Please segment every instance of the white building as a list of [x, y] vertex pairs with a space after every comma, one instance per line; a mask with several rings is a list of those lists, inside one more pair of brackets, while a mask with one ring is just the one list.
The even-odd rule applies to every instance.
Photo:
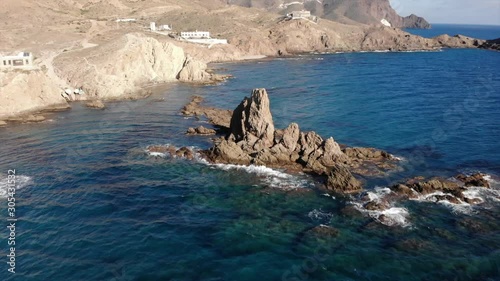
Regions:
[[168, 25], [159, 25], [157, 26], [155, 22], [150, 22], [150, 30], [153, 31], [168, 31], [172, 30], [172, 26]]
[[136, 22], [136, 19], [132, 18], [126, 18], [122, 19], [116, 19], [115, 22]]
[[382, 19], [381, 22], [384, 26], [391, 27], [391, 23], [385, 19]]
[[6, 56], [0, 57], [0, 68], [23, 68], [32, 67], [33, 65], [33, 54], [29, 52], [22, 52], [15, 56]]
[[290, 19], [307, 19], [311, 18], [311, 12], [309, 11], [304, 10], [300, 11], [294, 11], [287, 15]]
[[184, 39], [210, 39], [210, 34], [209, 32], [195, 31], [193, 32], [181, 32], [180, 36]]

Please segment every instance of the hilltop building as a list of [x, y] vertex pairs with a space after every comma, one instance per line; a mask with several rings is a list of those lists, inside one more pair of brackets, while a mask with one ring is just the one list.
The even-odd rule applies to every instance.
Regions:
[[294, 11], [286, 16], [290, 17], [288, 18], [295, 19], [310, 19], [311, 17], [311, 12], [309, 11], [304, 10], [300, 11]]
[[0, 68], [21, 68], [19, 69], [33, 67], [33, 54], [29, 52], [20, 52], [18, 55], [14, 56], [0, 56]]
[[159, 31], [171, 31], [172, 29], [173, 28], [169, 25], [159, 25], [157, 26], [155, 22], [150, 22], [150, 30], [154, 32]]
[[180, 36], [184, 39], [210, 39], [210, 32], [196, 31], [192, 32], [181, 32]]
[[227, 39], [215, 39], [210, 37], [210, 32], [198, 31], [191, 31], [189, 32], [181, 32], [180, 35], [180, 40], [189, 42], [193, 43], [210, 45], [223, 44], [228, 44], [228, 43]]

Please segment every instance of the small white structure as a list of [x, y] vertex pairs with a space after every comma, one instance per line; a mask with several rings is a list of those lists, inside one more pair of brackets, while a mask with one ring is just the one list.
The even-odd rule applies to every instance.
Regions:
[[381, 22], [384, 26], [391, 27], [391, 26], [390, 22], [385, 19], [382, 19]]
[[172, 26], [168, 25], [159, 25], [157, 26], [155, 22], [150, 22], [150, 30], [154, 32], [159, 31], [170, 31], [172, 30]]
[[189, 42], [193, 43], [210, 45], [223, 44], [228, 44], [228, 43], [227, 39], [215, 39], [210, 37], [210, 32], [196, 31], [192, 32], [181, 32], [180, 35], [180, 40]]
[[311, 12], [309, 11], [303, 10], [301, 11], [294, 11], [289, 14], [287, 14], [287, 17], [294, 20], [297, 19], [310, 19], [311, 17]]
[[16, 56], [6, 56], [0, 57], [0, 68], [29, 68], [33, 67], [33, 54], [29, 52], [21, 52]]
[[210, 33], [208, 32], [199, 31], [196, 31], [192, 32], [181, 32], [180, 36], [184, 39], [210, 39]]
[[120, 19], [114, 20], [117, 22], [136, 22], [136, 19], [132, 18], [123, 18], [125, 19]]

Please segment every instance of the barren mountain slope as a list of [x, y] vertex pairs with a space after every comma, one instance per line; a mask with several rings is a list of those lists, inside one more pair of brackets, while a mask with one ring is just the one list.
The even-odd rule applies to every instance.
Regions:
[[227, 3], [233, 5], [238, 5], [248, 7], [263, 8], [278, 13], [285, 14], [291, 11], [304, 9], [309, 10], [315, 15], [328, 19], [349, 24], [358, 23], [374, 25], [375, 24], [380, 25], [382, 19], [385, 19], [395, 27], [400, 27], [429, 28], [430, 26], [425, 19], [413, 15], [406, 17], [400, 17], [397, 13], [391, 6], [389, 0], [304, 0], [300, 1], [288, 0], [228, 0]]

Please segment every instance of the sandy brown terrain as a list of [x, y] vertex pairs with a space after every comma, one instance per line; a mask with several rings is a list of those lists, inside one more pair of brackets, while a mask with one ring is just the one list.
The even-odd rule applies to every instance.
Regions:
[[[33, 52], [35, 57], [34, 71], [0, 71], [0, 121], [55, 105], [67, 105], [67, 100], [119, 99], [140, 94], [145, 86], [180, 80], [186, 82], [207, 83], [214, 77], [206, 71], [206, 64], [211, 62], [230, 61], [263, 56], [279, 56], [307, 52], [316, 52], [435, 49], [444, 46], [450, 47], [462, 46], [462, 39], [441, 41], [414, 36], [394, 28], [371, 26], [360, 24], [348, 25], [326, 20], [316, 23], [305, 20], [284, 21], [282, 16], [259, 9], [230, 6], [219, 0], [197, 1], [163, 0], [38, 0], [1, 0], [0, 5], [0, 53], [6, 56], [23, 51]], [[150, 32], [147, 28], [152, 20], [160, 24], [173, 25], [173, 32], [199, 30], [210, 31], [213, 38], [227, 38], [230, 44], [209, 46], [182, 42], [170, 36]], [[72, 88], [83, 87], [85, 94], [65, 98], [61, 95], [66, 88]], [[115, 22], [119, 18], [135, 18], [136, 22]], [[464, 47], [475, 45], [469, 41]]]

